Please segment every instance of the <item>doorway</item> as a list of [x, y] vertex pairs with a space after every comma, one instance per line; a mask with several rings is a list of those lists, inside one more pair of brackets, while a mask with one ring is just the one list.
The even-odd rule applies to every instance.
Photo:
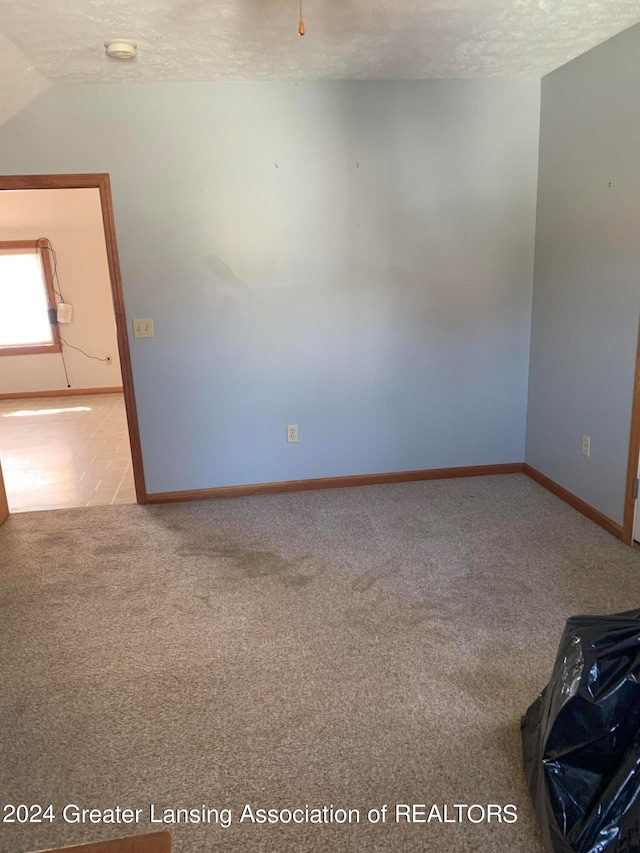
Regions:
[[633, 394], [631, 424], [624, 511], [622, 540], [625, 544], [633, 546], [640, 535], [640, 515], [638, 509], [638, 483], [640, 479], [640, 327], [639, 330]]
[[[89, 481], [102, 482], [101, 496], [86, 502], [75, 500], [75, 504], [125, 502], [146, 503], [143, 466], [118, 257], [109, 178], [105, 173], [84, 175], [10, 176], [0, 177], [0, 193], [13, 190], [16, 196], [25, 197], [25, 191], [47, 191], [39, 208], [44, 210], [61, 190], [91, 191], [67, 195], [72, 211], [91, 196], [95, 205], [99, 235], [102, 239], [105, 287], [102, 296], [107, 301], [101, 306], [84, 305], [84, 316], [107, 316], [107, 323], [115, 321], [115, 336], [111, 345], [96, 331], [94, 353], [91, 346], [73, 347], [63, 314], [73, 309], [72, 299], [61, 311], [60, 304], [65, 303], [63, 282], [57, 275], [55, 247], [45, 234], [37, 234], [36, 248], [40, 257], [44, 280], [51, 279], [53, 295], [49, 307], [53, 330], [50, 342], [45, 342], [52, 349], [37, 362], [64, 371], [64, 380], [33, 398], [29, 398], [29, 391], [20, 392], [15, 374], [10, 394], [3, 394], [0, 406], [14, 429], [14, 441], [29, 442], [28, 430], [15, 425], [30, 423], [33, 436], [49, 436], [52, 446], [65, 421], [74, 423], [74, 446], [65, 447], [65, 455], [75, 454], [78, 462], [68, 474], [89, 474], [84, 489], [91, 488]], [[0, 477], [0, 524], [8, 500]], [[93, 461], [86, 473], [79, 470], [91, 457]], [[20, 363], [21, 355], [10, 356], [11, 363]], [[111, 471], [100, 480], [98, 468]], [[99, 366], [103, 374], [90, 372]], [[93, 384], [89, 381], [92, 376], [100, 376]], [[114, 500], [108, 499], [112, 487]], [[47, 350], [38, 348], [39, 356]], [[66, 457], [57, 461], [64, 464]], [[9, 472], [5, 469], [5, 482]]]

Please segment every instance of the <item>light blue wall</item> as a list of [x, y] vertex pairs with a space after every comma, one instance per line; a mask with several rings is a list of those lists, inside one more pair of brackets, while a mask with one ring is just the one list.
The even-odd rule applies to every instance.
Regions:
[[[154, 318], [156, 338], [130, 341], [149, 492], [376, 472], [523, 461], [524, 448], [538, 145], [539, 82], [522, 80], [471, 81], [197, 84], [57, 88], [44, 95], [0, 129], [0, 173], [107, 172], [111, 175], [127, 315]], [[298, 423], [301, 441], [295, 446], [284, 442], [287, 423]]]
[[[633, 27], [543, 79], [539, 182], [526, 462], [616, 521], [622, 522], [640, 303], [640, 26]], [[581, 455], [581, 435], [591, 435], [591, 458]]]

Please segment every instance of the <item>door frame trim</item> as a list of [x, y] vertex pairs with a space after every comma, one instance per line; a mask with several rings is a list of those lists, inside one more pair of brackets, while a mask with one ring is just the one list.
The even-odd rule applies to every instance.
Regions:
[[30, 190], [98, 188], [100, 195], [100, 199], [117, 334], [117, 339], [122, 375], [122, 382], [132, 458], [132, 464], [137, 503], [147, 504], [145, 478], [134, 385], [118, 251], [109, 173], [89, 173], [87, 174], [64, 174], [0, 176], [0, 190]]
[[633, 531], [636, 500], [633, 495], [635, 481], [638, 477], [638, 471], [640, 459], [640, 328], [639, 328], [634, 380], [633, 396], [628, 460], [623, 521], [623, 542], [628, 545], [633, 545]]

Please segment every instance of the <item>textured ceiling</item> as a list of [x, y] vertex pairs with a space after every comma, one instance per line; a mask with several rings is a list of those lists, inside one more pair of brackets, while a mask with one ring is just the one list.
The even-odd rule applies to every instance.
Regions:
[[[43, 78], [56, 83], [352, 78], [359, 79], [542, 75], [640, 20], [640, 0], [303, 0], [307, 36], [297, 36], [298, 0], [84, 0], [0, 0], [0, 34], [9, 39], [31, 72], [14, 71], [40, 84]], [[139, 58], [131, 64], [117, 63], [104, 57], [103, 40], [116, 37], [131, 38], [140, 44]]]
[[[0, 124], [52, 84], [291, 79], [410, 79], [493, 76], [541, 76], [640, 20], [640, 0], [302, 0], [307, 33], [303, 39], [297, 33], [299, 0], [87, 0], [0, 0]], [[121, 37], [139, 42], [139, 58], [133, 62], [119, 63], [104, 57], [104, 40]]]

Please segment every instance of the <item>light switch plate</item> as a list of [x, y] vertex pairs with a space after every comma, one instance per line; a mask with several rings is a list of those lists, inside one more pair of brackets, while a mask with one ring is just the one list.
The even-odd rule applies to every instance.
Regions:
[[154, 329], [153, 320], [150, 318], [145, 318], [143, 319], [133, 319], [134, 338], [154, 338]]

